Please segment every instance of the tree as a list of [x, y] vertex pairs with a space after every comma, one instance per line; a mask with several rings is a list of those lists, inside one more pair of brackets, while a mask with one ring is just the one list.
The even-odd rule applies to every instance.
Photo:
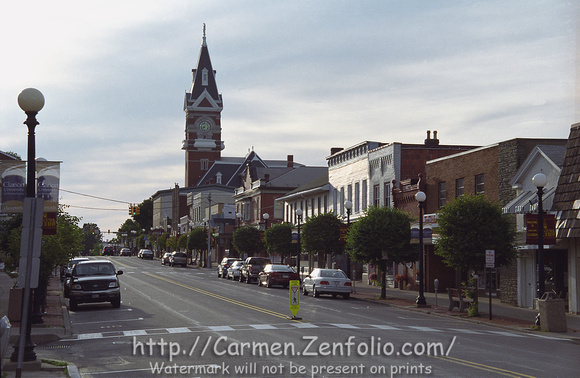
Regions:
[[162, 233], [157, 240], [158, 244], [159, 247], [162, 251], [166, 249], [167, 244], [167, 240], [169, 236], [167, 233]]
[[232, 243], [236, 249], [241, 255], [246, 254], [249, 256], [255, 255], [259, 251], [263, 249], [262, 244], [260, 240], [260, 231], [254, 227], [250, 226], [245, 226], [238, 228], [234, 231]]
[[333, 213], [324, 213], [309, 218], [304, 224], [301, 234], [301, 242], [302, 248], [310, 254], [318, 254], [319, 258], [319, 266], [322, 266], [323, 258], [327, 255], [334, 255], [342, 252], [343, 248], [340, 242], [340, 227], [342, 222], [338, 216]]
[[151, 198], [144, 200], [141, 204], [137, 205], [139, 208], [139, 214], [132, 215], [133, 220], [139, 224], [142, 229], [149, 230], [152, 228], [153, 212], [153, 200], [154, 199]]
[[481, 272], [485, 265], [485, 250], [495, 250], [495, 261], [496, 267], [502, 267], [512, 262], [516, 256], [516, 240], [517, 234], [515, 225], [507, 214], [503, 214], [500, 204], [489, 201], [481, 195], [468, 195], [456, 199], [446, 205], [438, 211], [439, 236], [436, 242], [435, 253], [443, 258], [443, 262], [448, 266], [461, 271], [472, 269], [476, 272]]
[[267, 252], [270, 254], [278, 254], [282, 256], [283, 262], [285, 258], [290, 256], [292, 252], [294, 252], [296, 248], [292, 243], [292, 225], [288, 223], [273, 224], [265, 233], [265, 241]]
[[411, 219], [409, 215], [398, 209], [388, 207], [372, 208], [365, 210], [365, 215], [352, 224], [347, 235], [347, 241], [346, 248], [352, 259], [359, 262], [379, 265], [382, 274], [381, 281], [381, 299], [386, 298], [386, 278], [387, 262], [402, 263], [408, 261], [414, 261], [418, 258], [416, 249], [412, 248], [410, 242], [411, 235], [410, 226]]
[[[204, 227], [198, 227], [189, 232], [189, 237], [187, 243], [187, 249], [192, 251], [196, 250], [196, 260], [198, 256], [203, 256], [203, 251], [207, 251], [207, 233]], [[201, 257], [199, 260], [201, 265], [202, 261]]]

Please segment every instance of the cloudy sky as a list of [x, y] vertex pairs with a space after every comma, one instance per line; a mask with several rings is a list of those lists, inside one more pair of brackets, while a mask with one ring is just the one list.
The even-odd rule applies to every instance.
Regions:
[[23, 88], [34, 87], [42, 91], [47, 102], [38, 116], [36, 156], [61, 161], [61, 203], [70, 205], [69, 213], [83, 218], [81, 223], [97, 223], [102, 230], [115, 230], [128, 218], [127, 203], [140, 203], [157, 191], [184, 184], [184, 125], [183, 98], [191, 83], [191, 69], [196, 66], [204, 22], [207, 26], [207, 41], [219, 89], [223, 95], [222, 136], [226, 146], [223, 156], [243, 156], [252, 148], [264, 159], [284, 159], [292, 153], [296, 162], [324, 166], [331, 147], [345, 147], [364, 141], [422, 143], [428, 130], [437, 130], [441, 144], [485, 145], [517, 137], [567, 138], [571, 124], [580, 121], [575, 110], [576, 9], [573, 1], [543, 0], [505, 1], [175, 1], [11, 1], [0, 4], [0, 151], [13, 151], [26, 158], [26, 120], [15, 99]]

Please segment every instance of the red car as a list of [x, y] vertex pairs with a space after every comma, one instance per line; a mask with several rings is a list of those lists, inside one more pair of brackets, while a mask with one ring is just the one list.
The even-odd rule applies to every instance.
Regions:
[[287, 289], [291, 280], [299, 280], [299, 275], [292, 267], [285, 265], [269, 264], [264, 267], [264, 269], [259, 273], [257, 282], [260, 287], [263, 283], [268, 287], [275, 285], [280, 285]]

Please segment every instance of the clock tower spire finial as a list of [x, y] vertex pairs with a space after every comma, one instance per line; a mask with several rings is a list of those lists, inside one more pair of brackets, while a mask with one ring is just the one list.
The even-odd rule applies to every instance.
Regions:
[[202, 46], [207, 46], [206, 39], [206, 25], [207, 24], [203, 23], [203, 31]]

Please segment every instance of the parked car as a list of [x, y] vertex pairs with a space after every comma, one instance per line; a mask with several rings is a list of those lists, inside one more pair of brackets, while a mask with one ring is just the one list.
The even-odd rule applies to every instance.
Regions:
[[129, 248], [122, 248], [120, 252], [120, 256], [131, 256], [131, 252]]
[[60, 278], [64, 281], [63, 286], [63, 295], [66, 299], [67, 298], [69, 297], [70, 289], [70, 277], [73, 267], [74, 269], [75, 264], [81, 261], [88, 261], [89, 259], [85, 257], [76, 257], [72, 259], [71, 259], [65, 267], [64, 273], [64, 277]]
[[61, 266], [60, 274], [60, 278], [61, 282], [64, 282], [66, 278], [66, 273], [69, 272], [69, 274], [72, 270], [72, 268], [76, 262], [81, 261], [89, 260], [88, 258], [84, 257], [75, 257], [71, 259], [70, 259], [68, 263], [65, 265]]
[[243, 264], [243, 260], [238, 260], [233, 262], [230, 266], [227, 271], [227, 279], [238, 280], [239, 280], [240, 271]]
[[239, 281], [248, 283], [248, 284], [252, 282], [252, 280], [257, 279], [259, 272], [262, 271], [265, 266], [271, 263], [270, 259], [261, 257], [248, 257], [244, 262], [240, 271]]
[[152, 260], [153, 258], [153, 253], [151, 250], [147, 249], [141, 249], [138, 253], [138, 258], [144, 259], [148, 259]]
[[310, 275], [306, 276], [303, 280], [302, 286], [304, 295], [308, 295], [309, 291], [313, 293], [314, 297], [318, 297], [322, 294], [331, 294], [334, 298], [338, 295], [342, 295], [344, 299], [348, 299], [352, 290], [352, 286], [351, 281], [341, 269], [323, 269], [317, 268], [312, 271]]
[[234, 261], [239, 261], [239, 259], [237, 258], [232, 258], [224, 257], [221, 262], [218, 266], [217, 271], [217, 276], [222, 278], [226, 278], [228, 269]]
[[184, 267], [188, 266], [187, 265], [187, 254], [183, 252], [179, 252], [176, 251], [172, 252], [169, 258], [169, 263], [171, 266], [180, 265]]
[[266, 285], [266, 287], [270, 287], [274, 285], [280, 285], [287, 289], [291, 280], [299, 280], [299, 274], [291, 267], [286, 265], [268, 264], [264, 268], [259, 274], [257, 280], [258, 286]]
[[164, 265], [169, 264], [169, 261], [171, 254], [170, 252], [165, 252], [161, 259], [161, 264]]
[[72, 271], [69, 275], [71, 283], [69, 297], [69, 308], [74, 311], [78, 309], [78, 305], [82, 303], [110, 302], [114, 308], [119, 308], [121, 303], [121, 296], [118, 276], [124, 273], [121, 270], [117, 271], [112, 263], [107, 260], [90, 260], [76, 263]]

